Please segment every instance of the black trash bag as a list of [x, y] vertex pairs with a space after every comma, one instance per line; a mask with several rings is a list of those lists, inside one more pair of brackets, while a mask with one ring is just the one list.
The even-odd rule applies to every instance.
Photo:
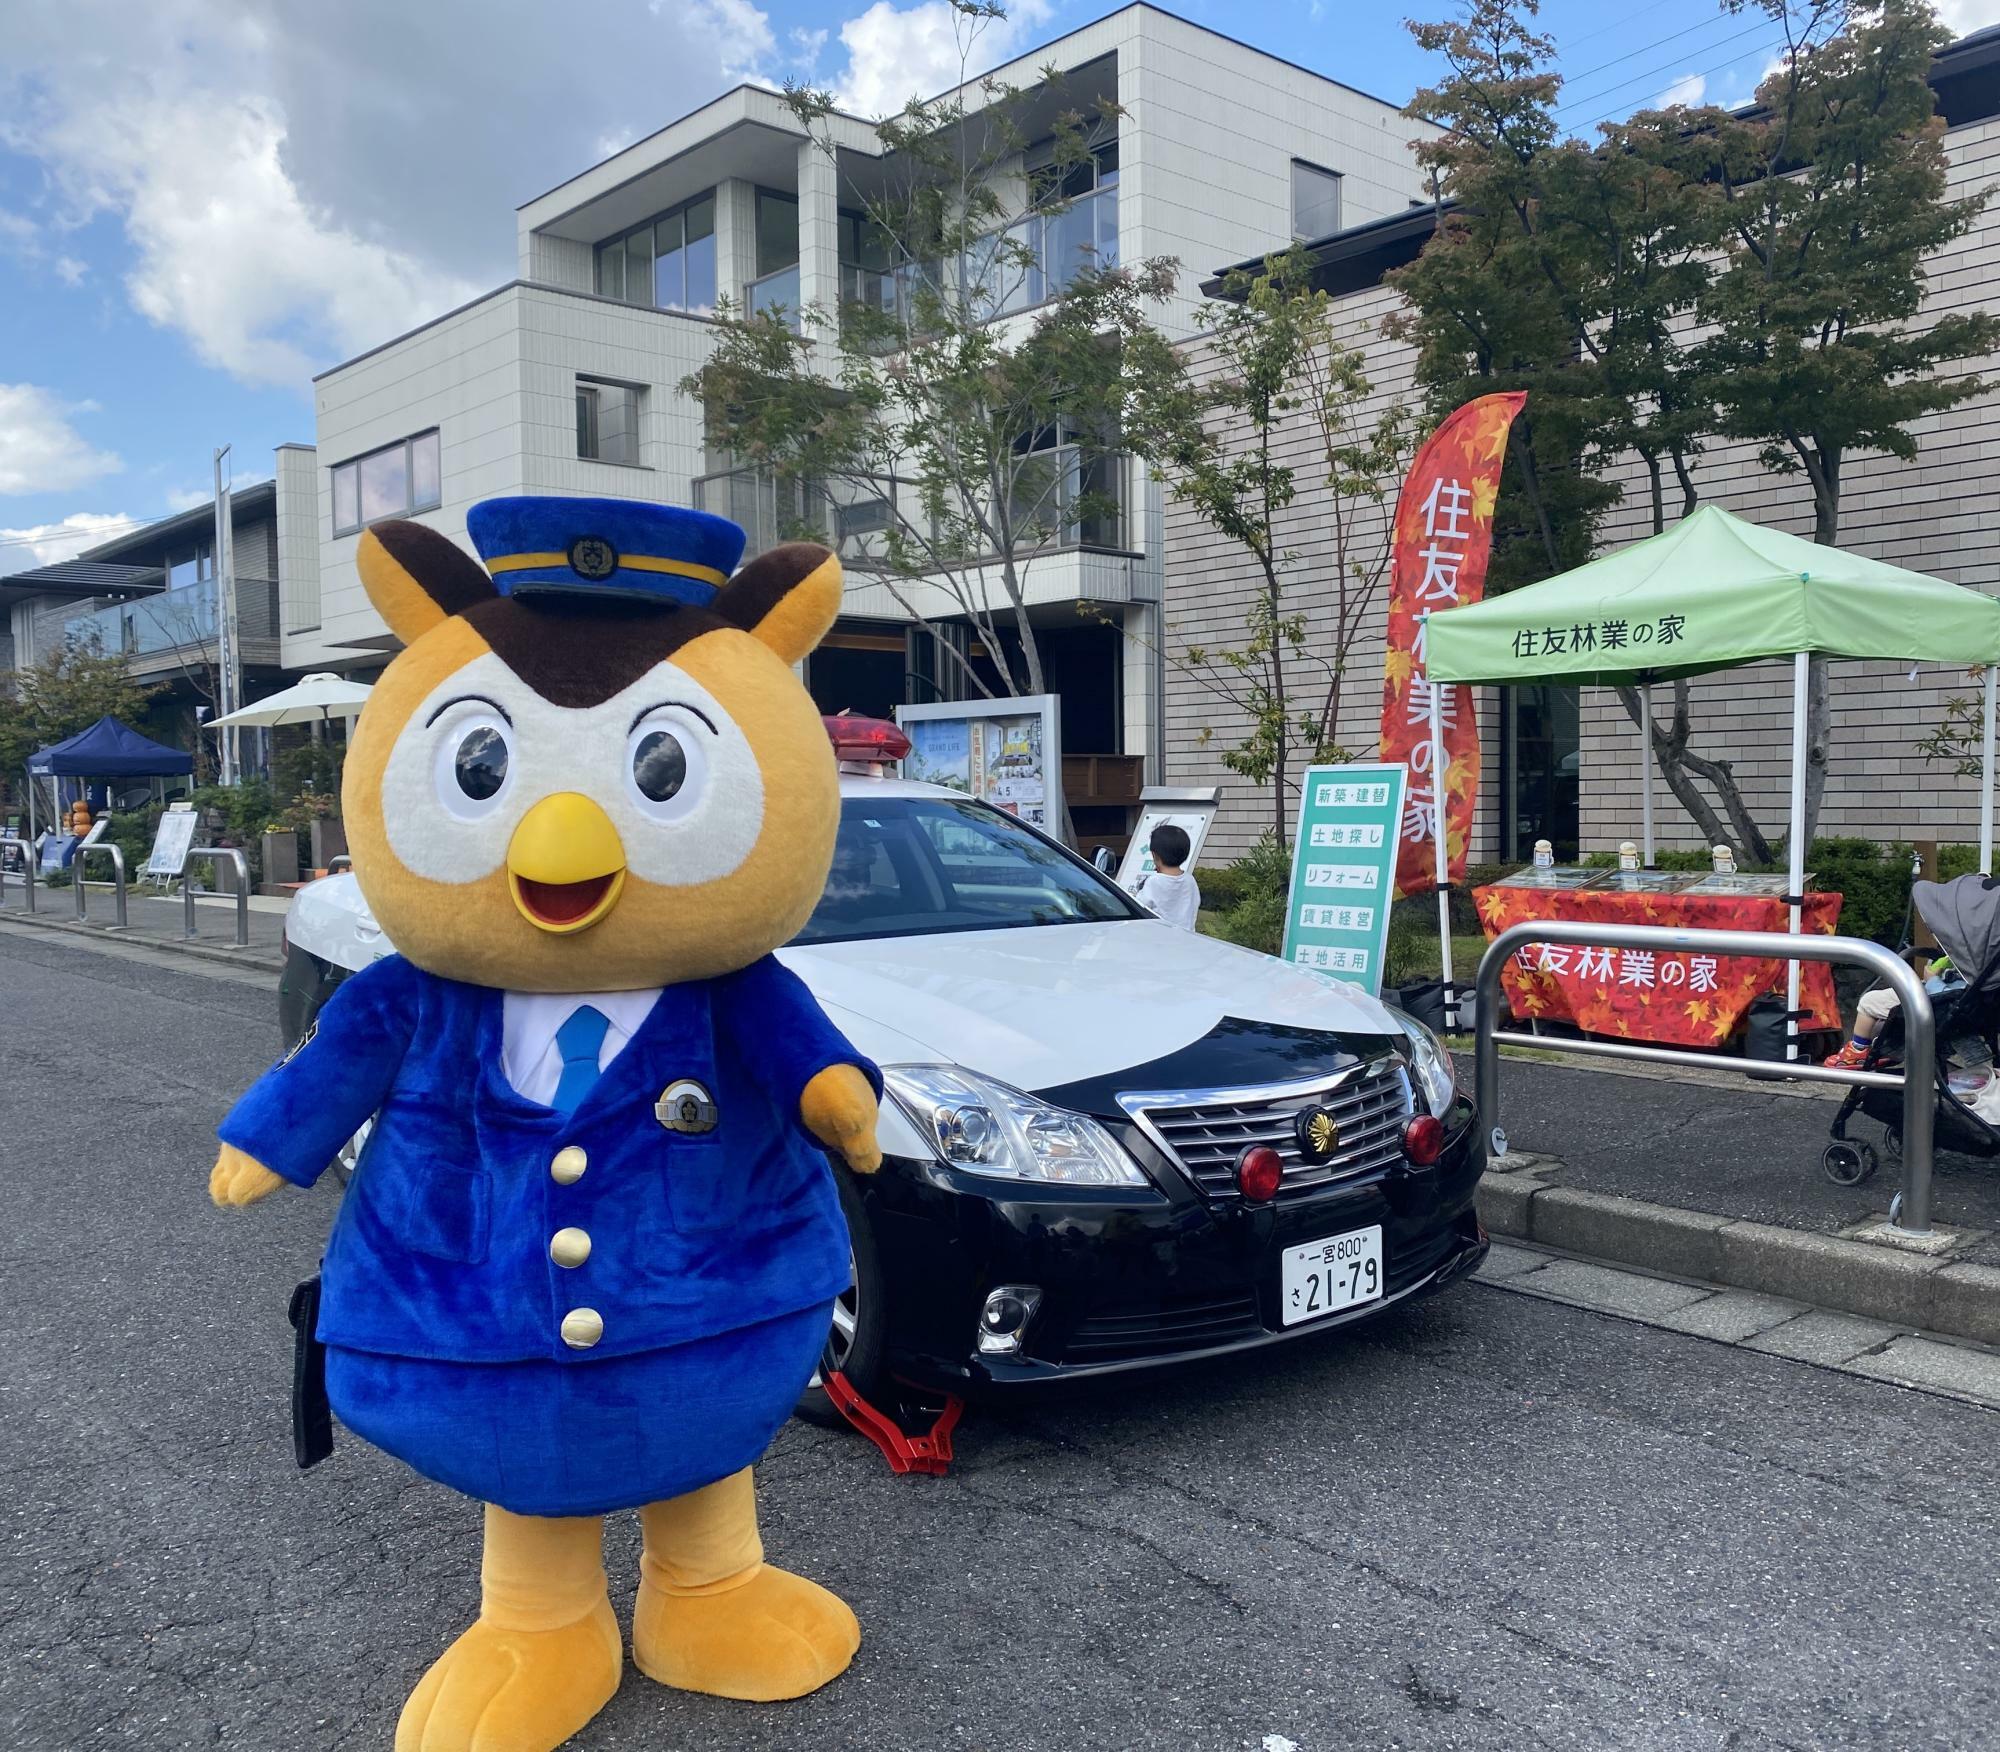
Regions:
[[1442, 1033], [1446, 1026], [1446, 998], [1444, 982], [1440, 979], [1427, 979], [1404, 986], [1395, 995], [1393, 1000], [1397, 1007], [1435, 1032]]
[[[1744, 1056], [1754, 1060], [1770, 1061], [1782, 1064], [1788, 1062], [1787, 1006], [1782, 995], [1768, 991], [1752, 1001], [1746, 1016]], [[1799, 1035], [1799, 1061], [1807, 1062], [1807, 1034]], [[1749, 1072], [1752, 1079], [1779, 1080], [1783, 1073]]]

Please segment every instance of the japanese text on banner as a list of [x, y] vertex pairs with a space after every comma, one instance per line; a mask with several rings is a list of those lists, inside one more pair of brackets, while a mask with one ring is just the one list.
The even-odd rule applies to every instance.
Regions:
[[1446, 687], [1437, 697], [1446, 771], [1435, 774], [1430, 738], [1431, 686], [1424, 674], [1424, 615], [1482, 600], [1491, 544], [1492, 521], [1509, 429], [1526, 398], [1523, 391], [1480, 397], [1453, 412], [1417, 453], [1399, 496], [1393, 537], [1380, 758], [1409, 770], [1395, 876], [1398, 895], [1427, 887], [1434, 878], [1434, 844], [1441, 814], [1452, 876], [1463, 873], [1479, 778], [1478, 733], [1471, 691], [1463, 686]]

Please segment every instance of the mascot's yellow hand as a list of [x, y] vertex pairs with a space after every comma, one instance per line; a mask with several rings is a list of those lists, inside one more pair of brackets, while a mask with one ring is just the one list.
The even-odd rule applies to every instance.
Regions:
[[867, 1077], [853, 1064], [835, 1064], [820, 1071], [807, 1084], [801, 1100], [801, 1116], [805, 1125], [821, 1143], [840, 1154], [854, 1173], [871, 1174], [880, 1167], [881, 1153], [876, 1140], [877, 1100]]
[[233, 1145], [223, 1144], [210, 1176], [209, 1189], [213, 1203], [222, 1208], [246, 1206], [264, 1198], [286, 1183], [282, 1178]]

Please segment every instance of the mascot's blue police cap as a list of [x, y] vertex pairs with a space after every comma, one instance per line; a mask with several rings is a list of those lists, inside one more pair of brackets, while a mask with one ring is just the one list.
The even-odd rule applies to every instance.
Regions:
[[565, 594], [598, 599], [620, 598], [696, 606], [707, 605], [737, 566], [747, 540], [742, 528], [725, 518], [676, 506], [618, 499], [533, 495], [492, 498], [473, 505], [467, 515], [469, 535], [502, 595]]

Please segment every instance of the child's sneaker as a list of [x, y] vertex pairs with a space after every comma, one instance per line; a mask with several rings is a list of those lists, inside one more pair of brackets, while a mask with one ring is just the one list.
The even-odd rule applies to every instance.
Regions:
[[1824, 1067], [1842, 1070], [1858, 1070], [1865, 1067], [1867, 1059], [1867, 1048], [1858, 1047], [1850, 1040], [1842, 1045], [1840, 1049], [1823, 1060]]

